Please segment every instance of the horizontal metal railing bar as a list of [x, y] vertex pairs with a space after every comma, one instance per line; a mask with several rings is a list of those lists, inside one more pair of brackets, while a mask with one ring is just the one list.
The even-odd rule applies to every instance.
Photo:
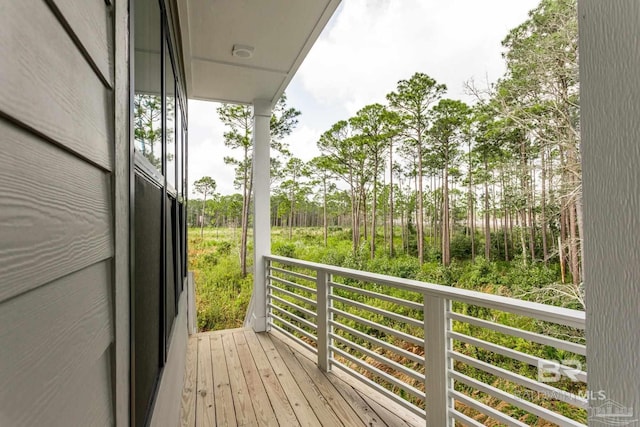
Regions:
[[[545, 359], [515, 350], [510, 349], [500, 345], [491, 343], [483, 340], [474, 338], [468, 335], [458, 333], [450, 331], [446, 334], [451, 338], [469, 344], [486, 349], [498, 354], [515, 359], [533, 366], [537, 367], [543, 364], [547, 364], [550, 362]], [[576, 371], [574, 368], [562, 365], [559, 365], [561, 373], [566, 376], [566, 372], [570, 372], [575, 376], [577, 380], [586, 383], [587, 379], [587, 373], [583, 371]]]
[[424, 382], [425, 380], [425, 376], [386, 357], [363, 347], [351, 341], [344, 337], [331, 333], [328, 335], [335, 340], [340, 342], [345, 345], [378, 361], [414, 379], [414, 380]]
[[526, 387], [531, 390], [537, 391], [553, 398], [584, 409], [588, 409], [588, 401], [585, 399], [571, 393], [548, 385], [501, 368], [473, 358], [454, 351], [448, 351], [449, 357], [486, 372], [520, 385]]
[[312, 329], [317, 332], [317, 325], [292, 313], [286, 310], [285, 308], [269, 303], [268, 305], [272, 310], [276, 310], [293, 320]]
[[462, 422], [464, 426], [481, 427], [485, 427], [484, 424], [480, 423], [477, 421], [458, 411], [454, 409], [450, 409], [449, 413], [452, 417], [458, 421]]
[[374, 322], [368, 320], [356, 315], [351, 314], [341, 310], [334, 308], [330, 308], [330, 312], [337, 315], [371, 327], [384, 332], [402, 340], [404, 340], [420, 346], [424, 347], [424, 340], [420, 338], [414, 336]]
[[[276, 314], [271, 313], [268, 315], [272, 318], [271, 319], [279, 322], [294, 330], [300, 334], [313, 341], [317, 343], [317, 337], [297, 326], [284, 319]], [[300, 338], [297, 339], [300, 340]]]
[[400, 278], [374, 273], [365, 272], [356, 270], [288, 258], [275, 255], [267, 255], [264, 259], [303, 268], [318, 270], [323, 270], [331, 274], [362, 281], [376, 283], [425, 294], [425, 296], [433, 296], [485, 307], [535, 318], [540, 320], [582, 329], [585, 329], [585, 312], [575, 310], [491, 294], [422, 282], [415, 280]]
[[311, 305], [315, 307], [317, 307], [317, 303], [313, 300], [296, 293], [288, 291], [279, 287], [270, 284], [266, 286], [270, 290], [282, 293], [291, 297], [299, 300]]
[[353, 356], [338, 347], [330, 346], [329, 348], [335, 353], [336, 353], [348, 360], [358, 365], [362, 368], [383, 379], [387, 382], [411, 394], [415, 397], [424, 401], [425, 397], [425, 393], [413, 387], [377, 368], [369, 364], [364, 361]]
[[516, 328], [500, 324], [453, 312], [447, 313], [450, 319], [489, 329], [509, 335], [519, 337], [545, 345], [551, 346], [585, 356], [586, 354], [586, 346], [581, 344], [571, 342], [558, 339], [544, 335]]
[[423, 303], [418, 303], [411, 301], [367, 290], [330, 281], [329, 283], [332, 287], [355, 293], [361, 295], [363, 295], [382, 300], [403, 306], [408, 308], [417, 310], [422, 311], [424, 307]]
[[297, 344], [301, 345], [306, 349], [316, 354], [317, 354], [317, 348], [314, 347], [303, 341], [298, 337], [297, 337], [290, 332], [286, 330], [271, 322], [270, 323], [270, 327], [285, 335], [289, 338], [296, 342]]
[[384, 348], [423, 366], [425, 365], [424, 357], [403, 349], [394, 345], [381, 340], [363, 333], [341, 323], [331, 320], [328, 323], [335, 328], [339, 328], [353, 336], [355, 336], [372, 343], [380, 347]]
[[310, 293], [314, 295], [317, 293], [316, 289], [307, 287], [287, 280], [285, 279], [270, 275], [266, 276], [272, 281], [274, 281], [282, 284], [288, 286], [290, 286], [301, 291]]
[[284, 269], [271, 265], [269, 268], [270, 271], [274, 271], [278, 272], [294, 277], [304, 280], [310, 281], [315, 283], [316, 279], [315, 277], [292, 271]]
[[540, 417], [548, 421], [554, 422], [562, 427], [566, 426], [571, 427], [581, 427], [585, 425], [561, 415], [510, 394], [494, 387], [453, 370], [449, 370], [449, 375], [451, 378], [478, 390], [500, 399], [508, 403], [516, 406], [524, 410]]
[[293, 309], [301, 311], [303, 313], [308, 316], [312, 317], [317, 318], [317, 313], [302, 307], [290, 301], [288, 301], [275, 295], [271, 294], [268, 298], [272, 300], [288, 306], [292, 308]]
[[359, 308], [363, 310], [378, 314], [378, 315], [404, 323], [409, 324], [421, 329], [424, 328], [424, 322], [402, 315], [355, 301], [342, 297], [335, 295], [329, 295], [330, 300], [339, 302]]
[[457, 400], [465, 405], [474, 409], [479, 412], [505, 424], [510, 427], [529, 427], [528, 425], [517, 420], [485, 404], [454, 390], [449, 390], [449, 396], [454, 399]]
[[425, 411], [421, 408], [412, 404], [399, 396], [380, 385], [372, 381], [365, 376], [350, 368], [336, 361], [332, 361], [331, 365], [338, 368], [343, 372], [351, 376], [357, 380], [368, 385], [395, 402], [399, 404], [413, 413], [423, 418], [425, 417]]

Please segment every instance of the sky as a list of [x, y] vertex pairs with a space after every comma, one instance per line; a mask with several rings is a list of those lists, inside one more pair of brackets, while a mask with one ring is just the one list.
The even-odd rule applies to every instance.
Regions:
[[[365, 105], [385, 102], [385, 95], [394, 90], [399, 79], [409, 79], [415, 72], [423, 72], [449, 88], [445, 97], [472, 102], [472, 97], [465, 93], [464, 83], [472, 80], [481, 87], [501, 77], [505, 71], [501, 42], [510, 30], [526, 20], [528, 11], [537, 6], [539, 0], [342, 0], [341, 4], [294, 77], [286, 91], [289, 106], [302, 111], [297, 128], [285, 139], [294, 155], [306, 161], [319, 154], [315, 144], [322, 133], [338, 121], [350, 118]], [[203, 176], [210, 176], [216, 180], [218, 193], [229, 194], [237, 191], [233, 185], [234, 172], [232, 166], [224, 164], [223, 157], [235, 154], [224, 146], [223, 138], [224, 128], [216, 114], [217, 103], [189, 100], [189, 182], [193, 182]]]

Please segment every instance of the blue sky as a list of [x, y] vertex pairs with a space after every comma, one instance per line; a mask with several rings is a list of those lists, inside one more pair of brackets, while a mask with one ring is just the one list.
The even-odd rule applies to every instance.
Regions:
[[[464, 92], [464, 82], [473, 79], [479, 87], [500, 77], [504, 71], [501, 42], [510, 29], [526, 20], [528, 11], [535, 7], [539, 0], [344, 0], [312, 49], [287, 90], [289, 105], [301, 110], [300, 123], [287, 140], [294, 155], [307, 160], [318, 154], [315, 144], [321, 134], [337, 121], [349, 118], [365, 105], [377, 102], [383, 103], [387, 93], [395, 89], [398, 80], [408, 78], [417, 71], [425, 73], [448, 86], [447, 97], [471, 101], [471, 97]], [[189, 183], [207, 175], [215, 178], [220, 194], [233, 193], [233, 168], [224, 164], [223, 156], [234, 154], [225, 148], [222, 137], [224, 130], [215, 113], [216, 103], [189, 100]]]

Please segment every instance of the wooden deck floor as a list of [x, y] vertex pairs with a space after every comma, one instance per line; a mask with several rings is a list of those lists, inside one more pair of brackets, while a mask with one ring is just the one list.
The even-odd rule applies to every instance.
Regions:
[[190, 337], [182, 406], [181, 425], [190, 427], [199, 426], [345, 426], [406, 426], [425, 425], [423, 421], [388, 399], [338, 371], [325, 374], [317, 368], [311, 354], [280, 334], [274, 333], [255, 333], [245, 328], [198, 334]]

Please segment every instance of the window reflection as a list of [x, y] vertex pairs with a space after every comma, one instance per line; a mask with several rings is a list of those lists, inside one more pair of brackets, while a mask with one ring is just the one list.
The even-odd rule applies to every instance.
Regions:
[[158, 171], [162, 172], [162, 110], [161, 87], [161, 49], [162, 43], [160, 10], [158, 0], [136, 0], [135, 25], [135, 82], [134, 105], [134, 129], [135, 149], [143, 155]]
[[176, 125], [175, 130], [176, 141], [175, 146], [177, 150], [176, 154], [177, 176], [176, 183], [177, 181], [177, 191], [178, 195], [183, 195], [182, 181], [183, 177], [182, 164], [183, 151], [182, 134], [182, 112], [180, 106], [180, 102], [176, 102]]
[[166, 180], [167, 184], [173, 188], [176, 188], [176, 147], [175, 128], [176, 122], [175, 117], [176, 113], [175, 82], [175, 75], [168, 47], [165, 42], [165, 89], [167, 114], [166, 131], [167, 135], [166, 140], [166, 147], [167, 153], [166, 157], [167, 163], [167, 169]]

